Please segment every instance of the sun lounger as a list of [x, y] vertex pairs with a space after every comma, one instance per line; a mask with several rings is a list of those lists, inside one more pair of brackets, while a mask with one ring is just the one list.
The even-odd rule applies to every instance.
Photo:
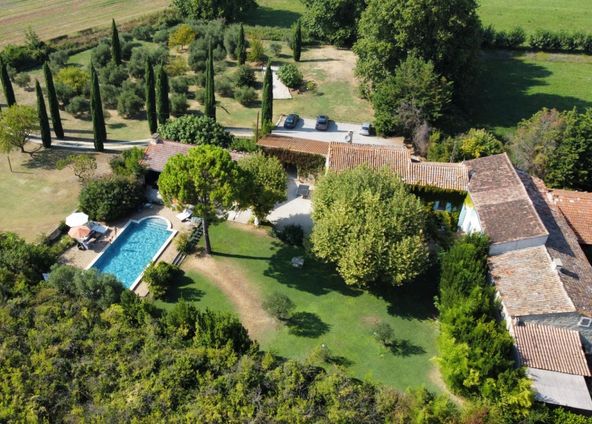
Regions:
[[91, 229], [92, 231], [102, 235], [105, 235], [109, 230], [109, 228], [98, 223], [93, 223], [91, 227]]
[[182, 222], [188, 220], [192, 215], [193, 211], [193, 207], [190, 206], [190, 207], [185, 208], [182, 212], [176, 215], [177, 219], [178, 219]]

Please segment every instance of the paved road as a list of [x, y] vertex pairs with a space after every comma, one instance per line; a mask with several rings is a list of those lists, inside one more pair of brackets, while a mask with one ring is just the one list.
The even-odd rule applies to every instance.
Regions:
[[403, 145], [403, 137], [384, 138], [375, 136], [363, 136], [359, 134], [361, 124], [345, 123], [330, 121], [329, 129], [326, 131], [319, 131], [315, 130], [315, 126], [316, 120], [311, 118], [301, 118], [295, 129], [283, 129], [284, 117], [282, 117], [277, 126], [278, 127], [271, 132], [275, 135], [287, 136], [327, 142], [345, 142], [349, 132], [353, 131], [353, 143], [387, 145]]

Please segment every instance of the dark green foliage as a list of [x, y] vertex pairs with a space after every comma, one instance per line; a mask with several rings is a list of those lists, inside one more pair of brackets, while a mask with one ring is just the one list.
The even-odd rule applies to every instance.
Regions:
[[253, 0], [222, 0], [214, 2], [205, 0], [173, 0], [172, 4], [178, 11], [183, 18], [194, 20], [212, 20], [222, 18], [229, 22], [237, 21], [251, 10], [257, 7], [257, 3]]
[[237, 47], [239, 42], [240, 34], [240, 25], [237, 24], [227, 25], [224, 31], [224, 46], [225, 50], [231, 59], [237, 60]]
[[288, 87], [294, 89], [298, 88], [302, 85], [304, 80], [303, 76], [301, 72], [296, 65], [289, 63], [280, 67], [277, 74], [279, 79]]
[[152, 134], [156, 133], [157, 129], [157, 115], [156, 110], [155, 89], [154, 70], [152, 65], [147, 59], [145, 67], [146, 67], [145, 74], [145, 101], [146, 115], [149, 127], [150, 133]]
[[282, 293], [274, 292], [267, 297], [263, 303], [263, 307], [269, 314], [278, 319], [285, 321], [289, 319], [295, 307], [295, 305], [291, 299]]
[[107, 84], [112, 85], [117, 87], [121, 87], [124, 82], [129, 78], [128, 72], [124, 65], [117, 65], [113, 62], [109, 61], [104, 67], [99, 70], [100, 78], [100, 83], [103, 85]]
[[120, 115], [126, 118], [137, 118], [141, 113], [144, 107], [144, 100], [139, 96], [131, 89], [124, 89], [119, 95], [117, 99], [117, 110]]
[[299, 178], [306, 178], [319, 176], [325, 170], [326, 160], [325, 156], [312, 154], [297, 152], [285, 149], [270, 149], [265, 152], [276, 157], [283, 163], [296, 166]]
[[36, 79], [35, 86], [37, 101], [37, 109], [39, 120], [40, 131], [42, 143], [45, 148], [51, 148], [51, 136], [49, 122], [45, 103], [42, 90], [40, 84]]
[[294, 30], [292, 42], [293, 57], [296, 62], [300, 62], [302, 47], [302, 38], [301, 23], [299, 19], [296, 23]]
[[2, 85], [5, 99], [6, 99], [8, 106], [12, 106], [12, 105], [16, 104], [16, 101], [14, 92], [10, 78], [7, 70], [7, 66], [4, 61], [0, 61], [0, 78]]
[[167, 122], [159, 128], [159, 133], [162, 138], [188, 144], [210, 144], [222, 147], [228, 147], [232, 141], [233, 137], [222, 126], [212, 119], [205, 116], [189, 116], [189, 115]]
[[162, 262], [154, 263], [153, 261], [143, 274], [142, 280], [147, 283], [151, 297], [154, 299], [161, 299], [165, 297], [168, 289], [183, 273], [179, 267], [170, 264], [166, 262]]
[[259, 150], [259, 148], [253, 138], [238, 137], [234, 137], [230, 145], [230, 149], [235, 151], [246, 152], [255, 152]]
[[113, 158], [110, 162], [110, 167], [115, 175], [125, 177], [140, 177], [145, 173], [146, 169], [142, 162], [144, 158], [144, 149], [138, 147], [134, 147], [123, 151], [120, 155]]
[[529, 44], [531, 48], [539, 50], [558, 51], [561, 47], [561, 41], [558, 33], [546, 30], [541, 30], [539, 29], [529, 36]]
[[92, 220], [107, 221], [111, 221], [125, 216], [136, 209], [143, 203], [144, 199], [143, 189], [140, 183], [134, 178], [130, 178], [111, 176], [93, 179], [83, 186], [79, 198], [80, 207]]
[[48, 63], [52, 70], [58, 70], [66, 66], [69, 60], [69, 56], [67, 50], [58, 50], [53, 52], [49, 55], [49, 61], [43, 63]]
[[59, 105], [56, 93], [51, 70], [47, 62], [44, 62], [43, 69], [47, 91], [49, 107], [52, 121], [53, 129], [55, 134], [58, 139], [64, 139], [64, 131], [62, 126], [60, 114], [59, 109]]
[[357, 23], [366, 5], [366, 0], [305, 0], [306, 8], [302, 21], [305, 28], [310, 36], [340, 47], [351, 47], [356, 40], [357, 30]]
[[187, 94], [188, 92], [188, 86], [187, 79], [184, 77], [176, 77], [171, 79], [170, 83], [172, 92], [182, 94]]
[[486, 48], [492, 48], [515, 49], [521, 47], [526, 40], [526, 32], [520, 27], [516, 27], [508, 32], [504, 31], [497, 31], [491, 26], [482, 29], [482, 46]]
[[35, 283], [41, 279], [41, 274], [48, 271], [57, 258], [57, 255], [47, 246], [40, 244], [32, 244], [28, 243], [17, 235], [10, 232], [0, 232], [0, 270], [5, 270], [11, 274], [16, 275], [22, 275], [30, 281]]
[[188, 108], [187, 97], [185, 94], [175, 93], [171, 97], [170, 102], [172, 115], [177, 117], [183, 115], [187, 112]]
[[122, 62], [122, 57], [120, 41], [117, 27], [115, 22], [113, 18], [112, 22], [111, 41], [111, 56], [113, 61], [116, 65], [120, 65]]
[[504, 144], [492, 134], [483, 129], [470, 129], [467, 133], [460, 134], [455, 137], [444, 137], [437, 131], [430, 137], [428, 155], [428, 160], [446, 162], [458, 162], [475, 158], [488, 156], [504, 152]]
[[55, 85], [56, 96], [59, 101], [65, 106], [67, 106], [73, 97], [77, 96], [75, 91], [68, 85], [63, 83], [57, 82]]
[[294, 246], [302, 246], [304, 241], [304, 232], [301, 226], [296, 224], [290, 224], [278, 229], [274, 227], [274, 231], [278, 238], [287, 244]]
[[392, 327], [389, 323], [385, 322], [379, 322], [374, 326], [373, 333], [374, 337], [382, 344], [385, 346], [390, 346], [394, 343], [395, 335], [394, 331]]
[[240, 27], [239, 38], [238, 38], [236, 50], [236, 55], [239, 65], [244, 65], [247, 55], [246, 39], [245, 38], [244, 29], [242, 24], [241, 22]]
[[94, 147], [96, 151], [101, 152], [104, 150], [104, 143], [106, 142], [107, 138], [104, 116], [98, 77], [94, 68], [91, 63], [91, 97], [90, 108], [93, 125]]
[[234, 83], [227, 75], [221, 75], [215, 78], [215, 91], [223, 97], [232, 97], [234, 93]]
[[256, 82], [255, 74], [253, 69], [247, 65], [240, 65], [237, 69], [235, 74], [236, 82], [238, 86], [242, 86], [253, 87]]
[[[105, 66], [112, 61], [112, 53], [111, 49], [108, 44], [104, 43], [100, 43], [99, 45], [92, 50], [91, 59], [92, 64], [97, 68], [101, 68]], [[116, 63], [113, 61], [114, 65]]]
[[89, 101], [83, 96], [75, 96], [70, 99], [69, 103], [65, 107], [66, 112], [71, 113], [74, 117], [79, 119], [87, 117], [91, 110], [91, 105]]
[[255, 103], [258, 97], [257, 93], [254, 88], [245, 86], [241, 86], [234, 90], [234, 98], [242, 105], [247, 107]]
[[273, 120], [273, 87], [271, 66], [272, 65], [268, 64], [265, 72], [263, 84], [262, 98], [261, 113], [261, 122], [264, 123], [271, 124]]
[[168, 50], [160, 45], [158, 48], [151, 50], [145, 47], [137, 47], [133, 48], [131, 56], [128, 65], [130, 75], [136, 78], [143, 79], [145, 70], [146, 61], [148, 60], [154, 66], [168, 63]]
[[164, 67], [165, 66], [158, 66], [156, 74], [157, 81], [156, 88], [156, 105], [158, 124], [164, 125], [169, 118], [170, 113], [169, 96], [169, 89], [168, 76]]
[[206, 81], [204, 103], [204, 115], [211, 118], [215, 120], [216, 118], [215, 90], [214, 73], [213, 55], [213, 51], [211, 42], [208, 47], [208, 57], [206, 67]]

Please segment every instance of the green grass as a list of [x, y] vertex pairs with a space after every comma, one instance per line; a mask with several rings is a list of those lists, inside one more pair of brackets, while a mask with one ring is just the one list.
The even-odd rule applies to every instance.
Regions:
[[[228, 223], [224, 223], [212, 228], [211, 236], [215, 259], [237, 268], [263, 296], [277, 291], [289, 296], [296, 305], [299, 324], [292, 326], [282, 325], [280, 329], [267, 335], [261, 343], [262, 348], [288, 358], [305, 359], [322, 344], [326, 345], [339, 363], [354, 376], [368, 379], [402, 389], [411, 386], [425, 385], [432, 389], [437, 389], [429, 376], [434, 366], [431, 360], [436, 354], [435, 341], [437, 333], [434, 308], [432, 303], [433, 291], [421, 283], [407, 289], [389, 288], [375, 294], [347, 287], [331, 267], [307, 258], [303, 269], [295, 269], [290, 264], [291, 257], [304, 254], [302, 249], [287, 246], [268, 235], [256, 233]], [[404, 348], [399, 352], [394, 352], [382, 346], [373, 338], [372, 329], [376, 321], [390, 322], [395, 331], [395, 336]], [[189, 275], [196, 280], [195, 286], [206, 293], [204, 300], [210, 295], [210, 300], [203, 304], [215, 309], [227, 310], [224, 303], [201, 276]]]
[[557, 31], [561, 30], [590, 32], [592, 24], [592, 15], [590, 11], [590, 0], [480, 0], [479, 15], [485, 25], [492, 25], [499, 30], [508, 30], [516, 26], [520, 26], [528, 33], [533, 32], [538, 29], [544, 29]]
[[218, 311], [229, 312], [234, 312], [233, 306], [223, 293], [212, 283], [197, 272], [189, 271], [178, 281], [174, 284], [167, 294], [166, 298], [162, 300], [156, 301], [156, 305], [166, 310], [172, 309], [181, 298], [203, 309], [207, 308]]
[[291, 26], [305, 11], [305, 5], [299, 0], [257, 0], [259, 7], [255, 9], [246, 17], [245, 22], [250, 25], [275, 26], [286, 28]]
[[508, 135], [521, 119], [528, 118], [543, 107], [562, 109], [592, 107], [592, 56], [539, 53], [514, 53], [501, 51], [484, 53], [483, 67], [478, 92], [478, 97], [474, 103], [474, 115], [473, 126], [490, 128], [499, 134]]

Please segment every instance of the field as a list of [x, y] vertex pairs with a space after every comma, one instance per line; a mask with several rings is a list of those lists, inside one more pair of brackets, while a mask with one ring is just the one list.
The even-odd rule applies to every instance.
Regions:
[[516, 26], [521, 26], [528, 34], [538, 29], [577, 31], [589, 32], [592, 24], [592, 13], [589, 0], [479, 0], [479, 14], [484, 25], [492, 25], [499, 30], [508, 30]]
[[43, 40], [63, 35], [68, 35], [89, 28], [110, 26], [112, 17], [120, 23], [169, 6], [170, 0], [152, 0], [148, 1], [136, 0], [77, 0], [73, 1], [61, 0], [1, 0], [0, 7], [0, 46], [11, 43], [21, 43], [24, 39], [24, 32], [29, 25]]
[[[307, 258], [303, 269], [295, 269], [290, 264], [291, 257], [303, 255], [302, 249], [288, 246], [269, 236], [265, 230], [225, 222], [212, 228], [213, 259], [190, 259], [184, 265], [193, 283], [186, 281], [174, 289], [165, 306], [169, 307], [181, 297], [194, 301], [202, 307], [228, 311], [228, 298], [250, 334], [256, 338], [264, 349], [288, 358], [307, 359], [324, 344], [330, 353], [332, 363], [341, 365], [357, 378], [365, 378], [402, 389], [423, 384], [432, 389], [438, 389], [437, 373], [431, 359], [435, 356], [436, 320], [432, 303], [433, 293], [423, 282], [407, 290], [388, 288], [375, 294], [347, 287], [330, 267]], [[262, 300], [273, 291], [285, 294], [297, 305], [292, 319], [285, 324], [271, 319], [262, 309]], [[387, 322], [394, 328], [396, 342], [393, 348], [386, 348], [376, 341], [371, 333], [376, 322]], [[220, 290], [227, 294], [221, 297]]]
[[562, 109], [581, 108], [592, 106], [592, 92], [589, 88], [592, 83], [592, 56], [540, 53], [515, 53], [504, 51], [484, 53], [481, 80], [478, 90], [478, 97], [475, 102], [473, 126], [490, 128], [500, 134], [508, 134], [521, 119], [527, 118], [543, 107]]
[[[57, 160], [73, 152], [56, 149], [35, 153], [32, 157], [27, 154], [12, 152], [10, 156], [14, 172], [10, 172], [6, 155], [0, 156], [0, 227], [0, 231], [10, 231], [15, 232], [29, 241], [33, 240], [42, 233], [48, 233], [54, 230], [61, 221], [76, 208], [80, 184], [69, 168], [59, 171], [54, 168]], [[96, 155], [99, 174], [108, 171], [108, 161], [111, 156], [106, 154]], [[39, 148], [35, 145], [28, 145], [27, 152]]]

